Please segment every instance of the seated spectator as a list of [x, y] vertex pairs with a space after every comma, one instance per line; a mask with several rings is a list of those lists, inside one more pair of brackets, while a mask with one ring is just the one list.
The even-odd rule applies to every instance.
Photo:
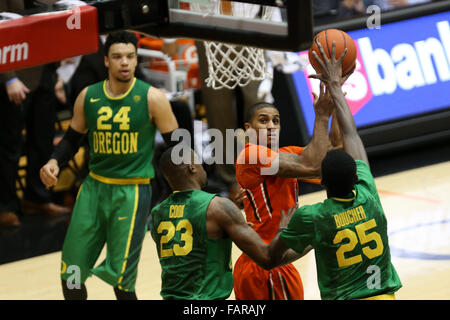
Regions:
[[432, 0], [374, 0], [374, 4], [379, 6], [380, 7], [382, 11], [395, 9], [398, 8], [413, 5], [430, 2], [432, 2]]

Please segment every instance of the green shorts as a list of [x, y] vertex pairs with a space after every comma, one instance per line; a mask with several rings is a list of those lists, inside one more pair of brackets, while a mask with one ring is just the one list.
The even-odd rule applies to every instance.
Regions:
[[[88, 175], [80, 188], [62, 250], [61, 279], [68, 281], [84, 283], [88, 277], [94, 274], [112, 286], [125, 291], [134, 291], [137, 275], [137, 270], [142, 244], [147, 228], [147, 219], [150, 211], [151, 193], [151, 184], [135, 184], [123, 185], [104, 183]], [[101, 264], [93, 268], [106, 242], [107, 250], [106, 258]]]

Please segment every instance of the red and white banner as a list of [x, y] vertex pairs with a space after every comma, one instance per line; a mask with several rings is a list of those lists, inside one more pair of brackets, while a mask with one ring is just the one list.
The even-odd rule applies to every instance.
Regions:
[[0, 73], [4, 72], [48, 63], [58, 61], [65, 58], [92, 53], [98, 51], [98, 25], [97, 8], [91, 6], [85, 5], [68, 10], [38, 14], [2, 22], [0, 24]]

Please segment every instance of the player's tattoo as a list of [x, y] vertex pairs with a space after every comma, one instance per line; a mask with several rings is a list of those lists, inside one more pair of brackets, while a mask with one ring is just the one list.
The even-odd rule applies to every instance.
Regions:
[[220, 199], [218, 202], [219, 206], [218, 210], [219, 210], [231, 219], [230, 223], [235, 224], [239, 224], [243, 222], [243, 217], [240, 211], [237, 207], [231, 200], [227, 199]]

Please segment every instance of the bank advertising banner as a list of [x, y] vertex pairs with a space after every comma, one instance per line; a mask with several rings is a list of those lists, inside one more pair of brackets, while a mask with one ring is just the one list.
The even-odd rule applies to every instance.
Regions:
[[[355, 122], [358, 127], [368, 126], [445, 109], [450, 107], [450, 12], [436, 14], [383, 25], [378, 29], [365, 29], [347, 32], [355, 42], [357, 49], [357, 64], [355, 72], [351, 75], [343, 87], [350, 108], [354, 116]], [[311, 90], [318, 95], [320, 81], [315, 79], [309, 79], [308, 75], [316, 73], [312, 66], [308, 65], [307, 69], [292, 74], [297, 93], [309, 134], [312, 135], [314, 121], [313, 98]], [[307, 59], [308, 51], [297, 53]]]

